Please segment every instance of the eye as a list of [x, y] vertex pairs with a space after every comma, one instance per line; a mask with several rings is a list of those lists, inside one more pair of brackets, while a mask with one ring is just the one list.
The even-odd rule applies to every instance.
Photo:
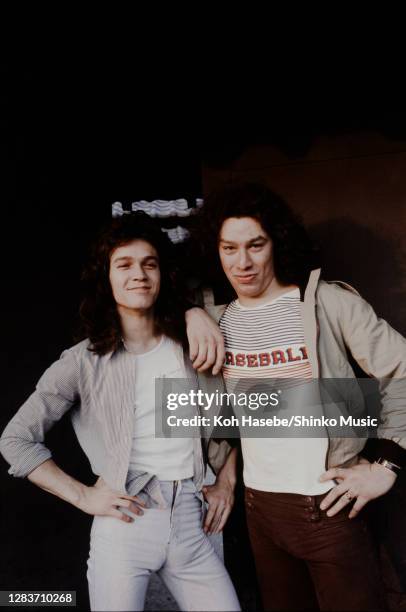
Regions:
[[152, 263], [146, 263], [144, 267], [148, 269], [156, 269], [158, 267], [156, 263], [150, 262]]
[[250, 248], [255, 250], [259, 250], [263, 247], [263, 243], [255, 243], [253, 244], [252, 244]]
[[117, 266], [119, 270], [120, 269], [127, 269], [129, 266], [129, 264], [121, 264]]
[[235, 247], [228, 245], [224, 245], [222, 248], [223, 250], [227, 252], [231, 252], [231, 251], [235, 250]]

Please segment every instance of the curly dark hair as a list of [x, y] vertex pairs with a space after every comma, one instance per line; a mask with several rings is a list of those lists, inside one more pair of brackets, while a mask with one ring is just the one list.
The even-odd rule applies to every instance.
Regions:
[[318, 266], [318, 252], [312, 243], [299, 217], [295, 215], [284, 200], [265, 185], [254, 183], [231, 183], [212, 193], [206, 198], [202, 213], [200, 226], [204, 234], [201, 246], [209, 268], [217, 268], [221, 267], [218, 256], [218, 243], [221, 229], [224, 221], [232, 217], [251, 217], [258, 221], [271, 239], [273, 244], [273, 259], [275, 275], [278, 281], [283, 284], [295, 284], [302, 286], [306, 283], [309, 273], [313, 268]]
[[82, 279], [84, 287], [84, 296], [80, 306], [80, 329], [78, 337], [88, 337], [90, 341], [89, 350], [101, 355], [117, 349], [121, 342], [122, 333], [120, 320], [109, 279], [110, 259], [112, 252], [117, 248], [137, 239], [144, 240], [153, 246], [158, 254], [161, 277], [160, 291], [154, 307], [154, 313], [156, 329], [177, 341], [185, 343], [185, 329], [184, 314], [186, 307], [186, 294], [176, 261], [173, 246], [168, 238], [154, 221], [143, 212], [136, 212], [112, 220], [102, 231], [92, 246], [89, 261], [83, 270]]

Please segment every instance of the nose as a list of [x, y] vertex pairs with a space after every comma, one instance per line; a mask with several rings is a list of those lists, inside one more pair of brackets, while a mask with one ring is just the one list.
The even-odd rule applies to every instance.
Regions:
[[135, 263], [133, 267], [132, 268], [132, 280], [143, 280], [147, 279], [145, 271], [143, 267], [140, 263]]
[[242, 249], [239, 251], [238, 258], [238, 266], [241, 270], [245, 270], [251, 267], [252, 263], [249, 253], [246, 249]]

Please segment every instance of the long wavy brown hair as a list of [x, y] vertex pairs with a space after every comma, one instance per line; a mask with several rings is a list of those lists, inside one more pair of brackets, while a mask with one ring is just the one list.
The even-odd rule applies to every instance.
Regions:
[[283, 284], [295, 284], [302, 286], [306, 284], [310, 270], [319, 266], [319, 251], [310, 239], [300, 219], [280, 196], [263, 184], [238, 182], [227, 184], [207, 197], [199, 219], [200, 243], [204, 258], [208, 262], [207, 269], [212, 272], [221, 271], [221, 266], [218, 255], [218, 242], [221, 229], [225, 220], [231, 217], [250, 217], [256, 219], [272, 240], [273, 246], [273, 260], [276, 278]]
[[114, 219], [102, 231], [92, 246], [89, 260], [83, 271], [82, 277], [83, 287], [83, 297], [80, 307], [80, 329], [78, 337], [87, 337], [90, 341], [89, 349], [97, 354], [102, 355], [115, 350], [120, 346], [122, 334], [120, 319], [109, 280], [110, 258], [115, 249], [138, 239], [150, 243], [156, 250], [158, 254], [161, 279], [160, 292], [154, 306], [154, 314], [156, 330], [184, 344], [186, 335], [184, 315], [187, 303], [185, 285], [179, 271], [173, 246], [168, 238], [150, 217], [141, 211]]

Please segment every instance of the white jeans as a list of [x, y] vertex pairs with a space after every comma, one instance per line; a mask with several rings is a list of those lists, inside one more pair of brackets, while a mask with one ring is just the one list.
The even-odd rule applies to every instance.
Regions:
[[112, 517], [95, 517], [93, 522], [87, 575], [89, 584], [91, 611], [140, 611], [144, 609], [145, 597], [151, 572], [157, 572], [173, 595], [181, 609], [187, 611], [239, 611], [240, 607], [232, 582], [222, 562], [218, 557], [202, 528], [202, 504], [191, 478], [175, 483], [171, 481], [160, 482], [161, 491], [166, 504], [165, 508], [145, 508], [143, 516], [136, 516], [133, 523], [126, 523]]

